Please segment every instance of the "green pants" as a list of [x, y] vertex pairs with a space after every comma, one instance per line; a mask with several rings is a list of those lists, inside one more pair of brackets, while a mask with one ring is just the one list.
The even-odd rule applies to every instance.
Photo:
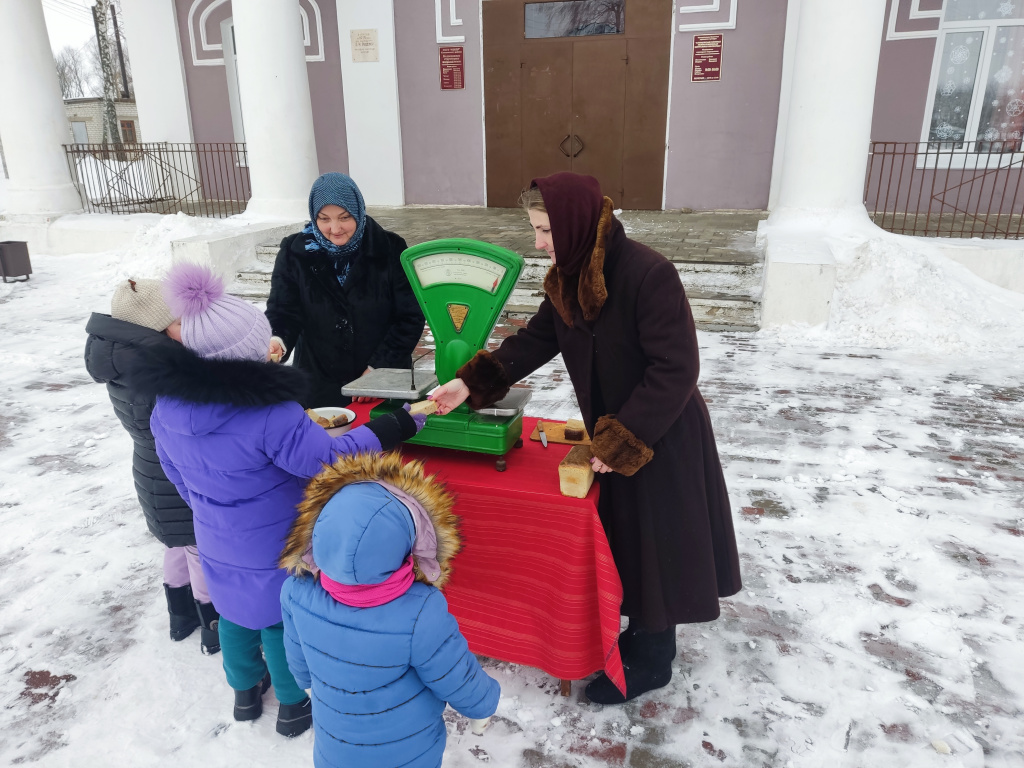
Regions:
[[252, 630], [230, 622], [222, 616], [219, 622], [219, 633], [224, 671], [229, 685], [236, 690], [247, 690], [257, 685], [269, 670], [276, 697], [283, 704], [296, 704], [307, 698], [305, 692], [299, 688], [288, 668], [283, 641], [283, 624], [279, 623], [261, 630]]

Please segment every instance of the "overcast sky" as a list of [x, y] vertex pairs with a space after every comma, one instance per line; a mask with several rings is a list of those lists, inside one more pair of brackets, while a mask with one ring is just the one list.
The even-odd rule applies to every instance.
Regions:
[[94, 36], [94, 26], [90, 9], [94, 0], [43, 0], [44, 14], [51, 46], [55, 53], [66, 45], [81, 47]]

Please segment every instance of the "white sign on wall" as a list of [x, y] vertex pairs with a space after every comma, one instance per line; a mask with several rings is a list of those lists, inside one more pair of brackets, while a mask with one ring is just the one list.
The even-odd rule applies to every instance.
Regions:
[[352, 61], [357, 63], [362, 62], [379, 62], [378, 29], [360, 29], [351, 31]]

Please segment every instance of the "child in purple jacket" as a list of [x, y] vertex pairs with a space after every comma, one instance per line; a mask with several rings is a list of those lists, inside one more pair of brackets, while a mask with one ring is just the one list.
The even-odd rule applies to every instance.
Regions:
[[162, 467], [193, 510], [197, 545], [211, 596], [221, 613], [219, 629], [226, 678], [235, 692], [234, 719], [254, 720], [262, 714], [262, 695], [272, 682], [280, 704], [276, 730], [287, 737], [306, 731], [311, 721], [310, 701], [289, 671], [284, 651], [280, 591], [287, 575], [277, 562], [308, 480], [341, 455], [389, 450], [415, 434], [422, 425], [405, 411], [389, 414], [334, 439], [314, 423], [299, 404], [307, 381], [304, 372], [267, 361], [272, 331], [263, 313], [254, 306], [224, 292], [223, 282], [206, 267], [183, 263], [173, 267], [165, 283], [165, 294], [173, 313], [181, 317], [181, 347], [150, 355], [134, 374], [139, 387], [158, 396], [151, 422]]

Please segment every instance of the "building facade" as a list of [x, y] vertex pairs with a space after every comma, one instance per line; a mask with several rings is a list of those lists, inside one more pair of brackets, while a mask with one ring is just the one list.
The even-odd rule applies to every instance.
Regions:
[[[565, 169], [595, 174], [618, 203], [629, 208], [760, 209], [769, 208], [781, 114], [787, 113], [783, 71], [799, 33], [795, 0], [548, 0], [542, 3], [525, 0], [296, 0], [307, 71], [318, 169], [350, 171], [360, 182], [372, 174], [382, 202], [508, 206], [531, 177]], [[1024, 4], [997, 0], [888, 0], [880, 40], [871, 139], [879, 141], [1017, 141], [1024, 126], [1024, 71], [1012, 63], [1024, 60]], [[230, 0], [173, 0], [180, 62], [194, 142], [244, 140], [246, 136], [238, 82], [238, 44]]]
[[[69, 143], [87, 144], [88, 143], [103, 143], [104, 100], [99, 97], [68, 99], [64, 101], [69, 127]], [[125, 143], [136, 143], [144, 141], [139, 128], [137, 105], [133, 99], [116, 99], [114, 103], [120, 132], [119, 139]]]

